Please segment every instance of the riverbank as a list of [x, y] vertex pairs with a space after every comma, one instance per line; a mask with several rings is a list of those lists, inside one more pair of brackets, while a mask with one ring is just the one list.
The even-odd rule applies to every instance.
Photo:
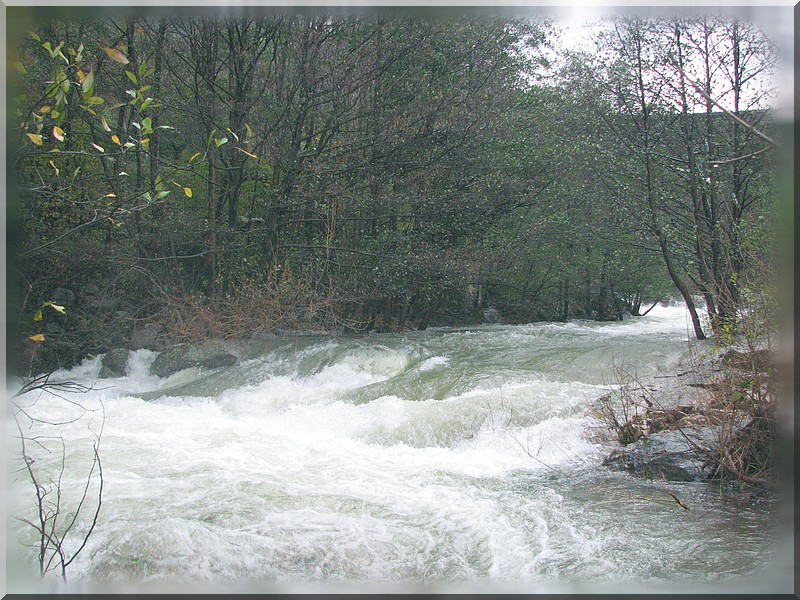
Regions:
[[769, 349], [748, 347], [741, 344], [721, 351], [712, 345], [701, 353], [695, 352], [677, 372], [640, 378], [621, 369], [617, 370], [618, 388], [593, 402], [592, 412], [604, 422], [620, 446], [611, 451], [602, 464], [613, 470], [626, 471], [642, 478], [675, 481], [721, 481], [773, 491], [779, 480], [779, 447], [783, 441], [778, 423], [780, 406], [778, 401], [775, 354]]

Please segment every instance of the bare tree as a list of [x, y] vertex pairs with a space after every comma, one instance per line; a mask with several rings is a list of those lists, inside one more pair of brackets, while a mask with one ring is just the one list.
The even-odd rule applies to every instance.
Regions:
[[[92, 389], [73, 382], [51, 382], [51, 373], [27, 379], [11, 399], [11, 412], [19, 437], [19, 459], [22, 464], [16, 472], [16, 480], [25, 480], [33, 487], [35, 498], [35, 517], [15, 515], [16, 519], [32, 528], [36, 534], [35, 546], [39, 573], [43, 578], [50, 572], [56, 572], [63, 580], [67, 581], [67, 569], [85, 548], [98, 523], [102, 502], [104, 479], [99, 450], [105, 418], [104, 408], [90, 408], [65, 396], [61, 392], [84, 392]], [[86, 414], [102, 410], [101, 430], [93, 435], [91, 463], [82, 488], [74, 497], [69, 497], [64, 477], [69, 475], [67, 465], [67, 443], [60, 431], [61, 427], [81, 420]], [[50, 421], [34, 415], [32, 409], [41, 397], [41, 393], [50, 393], [79, 409], [79, 415], [69, 420]], [[47, 468], [40, 465], [35, 457], [36, 448], [45, 455], [60, 452], [55, 474], [49, 473]], [[24, 403], [24, 397], [39, 391], [38, 395], [29, 403]], [[81, 530], [81, 518], [88, 513], [88, 526]], [[37, 426], [56, 430], [49, 434], [33, 428]]]

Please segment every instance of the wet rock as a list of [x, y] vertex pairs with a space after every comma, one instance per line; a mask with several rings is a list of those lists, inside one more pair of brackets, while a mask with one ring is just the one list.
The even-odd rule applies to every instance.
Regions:
[[127, 363], [129, 355], [129, 351], [124, 348], [115, 348], [106, 353], [102, 361], [102, 367], [99, 374], [99, 378], [112, 378], [121, 377], [127, 374]]
[[75, 304], [76, 296], [75, 292], [68, 288], [58, 287], [51, 294], [51, 300], [59, 305], [72, 306]]
[[198, 367], [213, 369], [222, 367], [231, 366], [238, 362], [238, 357], [222, 345], [211, 343], [199, 346], [187, 345], [186, 344], [174, 346], [163, 351], [154, 361], [151, 368], [152, 373], [160, 377], [166, 377], [184, 369]]
[[662, 479], [672, 481], [693, 481], [705, 479], [712, 474], [713, 465], [705, 465], [714, 450], [718, 446], [719, 432], [717, 427], [687, 427], [680, 430], [663, 431], [651, 434], [625, 447], [614, 450], [602, 463], [612, 470], [625, 471], [638, 476], [650, 479]]
[[136, 330], [131, 337], [129, 344], [131, 350], [145, 349], [152, 350], [159, 350], [163, 348], [159, 339], [162, 327], [158, 324], [150, 323], [145, 325], [142, 329]]

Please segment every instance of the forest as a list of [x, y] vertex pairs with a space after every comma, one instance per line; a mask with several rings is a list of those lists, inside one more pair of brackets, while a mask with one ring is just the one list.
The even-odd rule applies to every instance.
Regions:
[[731, 335], [742, 312], [770, 295], [775, 278], [777, 139], [774, 43], [751, 22], [720, 17], [614, 18], [593, 29], [596, 52], [563, 50], [552, 20], [475, 15], [329, 14], [297, 11], [218, 16], [179, 15], [58, 17], [34, 21], [9, 35], [7, 266], [7, 344], [11, 371], [35, 374], [128, 344], [134, 334], [151, 330], [164, 344], [295, 331], [382, 332], [501, 320], [508, 323], [578, 319], [616, 320], [643, 314], [653, 303], [675, 299], [688, 306], [696, 338]]

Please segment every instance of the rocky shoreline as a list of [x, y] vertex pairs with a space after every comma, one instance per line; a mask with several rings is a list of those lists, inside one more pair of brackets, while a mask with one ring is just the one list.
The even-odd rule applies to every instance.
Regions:
[[[693, 356], [681, 371], [643, 379], [624, 375], [618, 389], [597, 399], [592, 406], [592, 413], [604, 422], [619, 444], [602, 463], [611, 470], [624, 471], [643, 478], [670, 481], [706, 481], [723, 477], [748, 483], [768, 486], [770, 482], [762, 475], [774, 467], [769, 456], [758, 466], [746, 453], [774, 451], [777, 437], [775, 414], [776, 403], [773, 393], [774, 357], [770, 351], [731, 348], [721, 353], [710, 351], [705, 355]], [[741, 464], [734, 464], [730, 459], [733, 447], [741, 457]], [[743, 449], [744, 442], [753, 442]]]

